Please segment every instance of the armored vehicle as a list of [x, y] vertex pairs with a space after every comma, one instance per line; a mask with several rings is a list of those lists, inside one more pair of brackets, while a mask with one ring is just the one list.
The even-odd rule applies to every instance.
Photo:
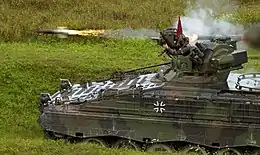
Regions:
[[[180, 37], [179, 29], [165, 29], [161, 34], [160, 44], [165, 48], [164, 52], [171, 57], [170, 61], [160, 64], [122, 72], [118, 72], [108, 79], [82, 84], [73, 84], [67, 79], [60, 79], [60, 88], [55, 94], [41, 93], [39, 103], [40, 115], [38, 121], [46, 137], [53, 139], [64, 139], [72, 141], [94, 142], [103, 146], [119, 148], [126, 147], [151, 152], [158, 151], [173, 152], [177, 151], [194, 152], [204, 155], [213, 153], [220, 155], [229, 154], [240, 155], [246, 153], [254, 155], [260, 154], [259, 148], [260, 142], [260, 99], [259, 90], [260, 74], [254, 73], [239, 74], [232, 72], [243, 68], [243, 64], [248, 63], [247, 50], [237, 50], [235, 41], [228, 37], [223, 37], [201, 42], [197, 41], [194, 45], [186, 44], [184, 35], [177, 43], [173, 36]], [[152, 70], [153, 67], [161, 67], [156, 71]], [[177, 45], [182, 42], [181, 46]]]

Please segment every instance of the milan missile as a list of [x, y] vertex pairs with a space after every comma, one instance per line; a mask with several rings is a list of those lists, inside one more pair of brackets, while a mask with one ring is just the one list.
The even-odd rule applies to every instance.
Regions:
[[65, 27], [59, 27], [56, 29], [48, 29], [36, 30], [37, 33], [50, 34], [57, 34], [59, 38], [67, 38], [69, 36], [102, 36], [104, 34], [105, 30], [91, 30], [93, 29], [85, 30], [76, 30], [68, 29]]

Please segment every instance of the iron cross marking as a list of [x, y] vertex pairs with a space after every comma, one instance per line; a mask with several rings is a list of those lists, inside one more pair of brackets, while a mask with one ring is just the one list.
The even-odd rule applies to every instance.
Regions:
[[154, 103], [154, 111], [155, 109], [156, 113], [160, 113], [158, 112], [163, 113], [164, 110], [165, 112], [165, 107], [164, 109], [165, 105], [162, 100], [161, 102], [157, 101], [156, 101], [156, 103]]

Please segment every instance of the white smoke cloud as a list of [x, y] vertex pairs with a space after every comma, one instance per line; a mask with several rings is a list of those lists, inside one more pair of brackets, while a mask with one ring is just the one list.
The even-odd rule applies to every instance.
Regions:
[[244, 32], [244, 29], [242, 25], [236, 25], [229, 22], [224, 18], [218, 19], [216, 19], [217, 16], [226, 15], [232, 15], [232, 11], [236, 10], [238, 6], [237, 4], [236, 6], [236, 1], [226, 0], [196, 0], [195, 5], [189, 5], [193, 7], [188, 8], [185, 12], [185, 16], [181, 18], [184, 34], [189, 35], [194, 34], [194, 33], [198, 34], [213, 35], [211, 34], [220, 35], [233, 35], [240, 34]]

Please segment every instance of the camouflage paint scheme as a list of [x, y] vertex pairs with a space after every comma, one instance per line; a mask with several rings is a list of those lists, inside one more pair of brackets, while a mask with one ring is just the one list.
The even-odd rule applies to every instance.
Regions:
[[78, 138], [82, 139], [95, 138], [102, 140], [102, 138], [112, 145], [118, 140], [127, 139], [130, 144], [136, 148], [142, 147], [146, 150], [157, 151], [153, 148], [162, 148], [165, 150], [184, 150], [186, 151], [198, 149], [201, 154], [207, 154], [206, 152], [222, 154], [228, 150], [235, 154], [241, 154], [246, 152], [253, 154], [252, 150], [257, 152], [260, 142], [260, 112], [259, 104], [260, 104], [258, 81], [260, 74], [242, 74], [232, 73], [233, 70], [241, 69], [243, 64], [247, 62], [247, 51], [243, 50], [237, 50], [233, 43], [221, 40], [216, 40], [209, 42], [202, 42], [201, 44], [204, 48], [205, 57], [203, 65], [194, 67], [188, 55], [184, 56], [180, 55], [176, 56], [169, 62], [164, 63], [157, 72], [138, 72], [135, 70], [119, 74], [119, 77], [97, 82], [94, 82], [82, 85], [78, 84], [71, 84], [69, 80], [61, 79], [61, 89], [52, 95], [45, 93], [41, 94], [39, 106], [40, 114], [38, 122], [47, 136], [53, 135], [60, 138]]

